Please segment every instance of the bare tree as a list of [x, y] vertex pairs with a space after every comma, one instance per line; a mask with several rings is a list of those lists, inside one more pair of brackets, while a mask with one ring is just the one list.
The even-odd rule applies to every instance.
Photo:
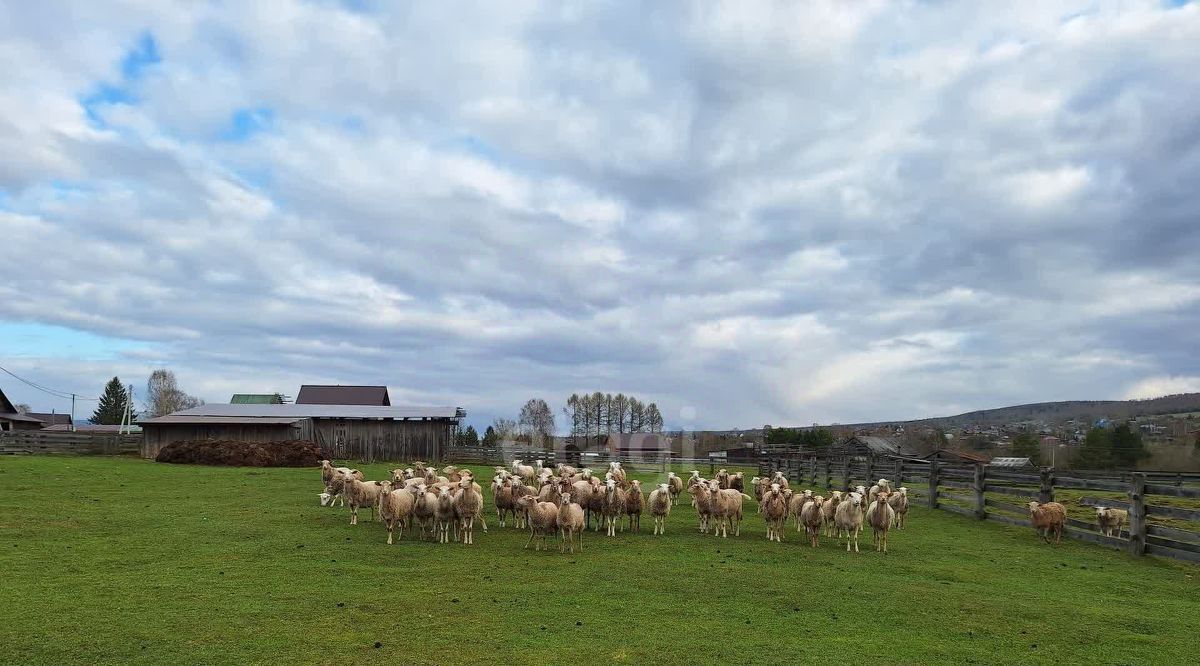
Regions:
[[645, 411], [646, 426], [650, 433], [661, 433], [663, 428], [663, 418], [656, 404], [652, 402], [646, 406]]
[[554, 413], [544, 399], [534, 398], [527, 401], [520, 411], [518, 422], [518, 426], [522, 434], [529, 436], [532, 443], [543, 444], [554, 435], [555, 427]]
[[153, 417], [162, 416], [178, 411], [195, 407], [204, 404], [203, 400], [187, 394], [178, 388], [176, 377], [173, 371], [165, 369], [154, 370], [147, 382], [146, 411], [146, 416]]
[[13, 406], [18, 414], [26, 414], [33, 410], [28, 404], [22, 403], [18, 403]]
[[496, 418], [493, 422], [492, 427], [499, 441], [512, 439], [517, 433], [517, 424], [510, 419]]
[[629, 399], [624, 393], [618, 393], [613, 398], [610, 409], [610, 420], [615, 424], [617, 433], [624, 433], [628, 431]]

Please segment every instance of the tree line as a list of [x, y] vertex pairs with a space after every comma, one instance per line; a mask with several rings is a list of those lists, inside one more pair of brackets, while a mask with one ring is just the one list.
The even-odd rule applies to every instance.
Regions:
[[646, 403], [634, 396], [627, 396], [621, 392], [616, 394], [596, 392], [589, 394], [570, 394], [562, 411], [570, 427], [568, 435], [573, 438], [598, 436], [610, 434], [643, 433], [662, 433], [664, 425], [663, 417], [655, 402]]

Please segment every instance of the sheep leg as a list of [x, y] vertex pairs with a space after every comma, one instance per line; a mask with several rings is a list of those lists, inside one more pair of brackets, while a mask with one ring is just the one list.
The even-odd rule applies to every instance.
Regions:
[[357, 505], [352, 503], [351, 508], [351, 516], [350, 525], [357, 525], [357, 513], [358, 509]]

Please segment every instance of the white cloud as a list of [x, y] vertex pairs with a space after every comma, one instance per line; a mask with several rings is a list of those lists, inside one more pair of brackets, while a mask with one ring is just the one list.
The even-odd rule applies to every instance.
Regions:
[[1121, 399], [1149, 399], [1174, 394], [1200, 392], [1200, 376], [1154, 376], [1140, 380], [1130, 386], [1123, 395]]

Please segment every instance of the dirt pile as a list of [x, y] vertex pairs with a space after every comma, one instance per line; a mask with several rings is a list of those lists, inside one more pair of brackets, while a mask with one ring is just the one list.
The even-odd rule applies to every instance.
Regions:
[[319, 447], [311, 441], [295, 440], [268, 442], [251, 442], [227, 440], [196, 440], [175, 442], [162, 448], [156, 458], [157, 462], [230, 466], [271, 467], [304, 467], [317, 466], [324, 457]]

